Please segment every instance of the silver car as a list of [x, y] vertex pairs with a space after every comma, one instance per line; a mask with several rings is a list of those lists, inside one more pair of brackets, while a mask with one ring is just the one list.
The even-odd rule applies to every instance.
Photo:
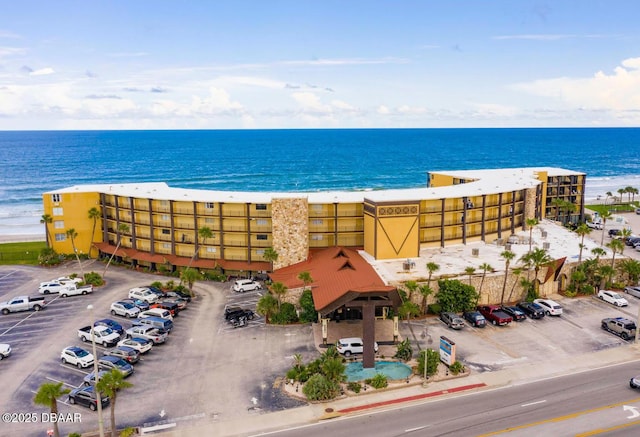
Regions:
[[627, 294], [628, 294], [637, 298], [640, 298], [640, 286], [629, 286], [624, 288], [624, 292]]

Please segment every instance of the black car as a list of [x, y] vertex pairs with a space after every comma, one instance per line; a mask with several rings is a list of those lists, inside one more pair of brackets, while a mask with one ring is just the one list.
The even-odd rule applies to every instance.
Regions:
[[232, 323], [239, 320], [243, 318], [245, 319], [251, 320], [255, 317], [255, 313], [251, 310], [235, 306], [225, 308], [225, 318], [228, 322]]
[[526, 313], [524, 313], [521, 309], [516, 306], [502, 306], [502, 310], [506, 313], [510, 315], [515, 321], [522, 321], [526, 319]]
[[139, 361], [140, 352], [128, 346], [119, 346], [115, 348], [104, 352], [104, 355], [118, 357], [124, 360], [130, 364], [134, 364]]
[[102, 319], [97, 321], [93, 324], [96, 326], [105, 326], [110, 328], [115, 332], [116, 332], [120, 335], [124, 334], [124, 330], [122, 326], [117, 322], [111, 319]]
[[[93, 386], [87, 386], [85, 387], [77, 388], [71, 391], [68, 396], [68, 402], [71, 404], [77, 404], [85, 406], [89, 408], [94, 411], [97, 409], [97, 401], [95, 392]], [[101, 393], [101, 402], [103, 409], [109, 405], [110, 401], [109, 397]]]
[[486, 319], [483, 315], [476, 311], [468, 311], [470, 312], [465, 312], [463, 315], [464, 319], [468, 321], [472, 326], [480, 328], [484, 328], [485, 327], [487, 323]]
[[517, 307], [521, 310], [532, 319], [540, 319], [545, 316], [545, 312], [543, 308], [539, 305], [535, 303], [531, 302], [522, 302], [517, 304]]
[[610, 229], [608, 232], [609, 237], [613, 238], [617, 236], [621, 235], [621, 230], [619, 229]]
[[171, 298], [185, 299], [189, 304], [191, 301], [191, 296], [185, 293], [177, 291], [169, 291], [165, 293], [164, 292], [164, 297]]
[[148, 289], [153, 293], [159, 297], [157, 298], [161, 298], [164, 296], [164, 292], [158, 288], [153, 286], [144, 286], [141, 288], [146, 288]]

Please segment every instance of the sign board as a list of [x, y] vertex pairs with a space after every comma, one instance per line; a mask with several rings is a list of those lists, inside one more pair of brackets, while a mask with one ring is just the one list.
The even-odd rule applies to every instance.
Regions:
[[397, 338], [399, 334], [398, 316], [394, 316], [393, 319], [393, 334], [394, 338]]
[[322, 328], [322, 334], [323, 344], [326, 344], [326, 342], [328, 335], [328, 319], [324, 318], [323, 317], [321, 326]]
[[440, 349], [439, 347], [440, 354], [440, 360], [449, 366], [456, 362], [455, 355], [455, 342], [449, 339], [444, 336], [440, 336]]

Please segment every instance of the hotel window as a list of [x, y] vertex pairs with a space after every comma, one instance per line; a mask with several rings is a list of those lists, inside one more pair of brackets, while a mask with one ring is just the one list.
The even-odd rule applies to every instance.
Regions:
[[268, 224], [268, 221], [265, 219], [256, 219], [256, 225], [261, 225], [263, 226]]
[[55, 222], [54, 220], [54, 228], [57, 229], [64, 229], [64, 221], [60, 220], [56, 220]]
[[63, 214], [63, 208], [59, 207], [56, 207], [52, 209], [52, 211], [54, 216], [62, 216]]
[[312, 225], [321, 225], [323, 224], [323, 220], [321, 219], [315, 219], [313, 220], [312, 221]]
[[52, 202], [54, 202], [56, 203], [61, 201], [61, 195], [59, 194], [52, 194]]
[[210, 202], [206, 202], [208, 203], [205, 203], [205, 208], [208, 209], [213, 209], [214, 207], [214, 203]]
[[256, 236], [257, 240], [267, 240], [268, 238], [269, 237], [265, 234], [259, 234]]
[[162, 234], [168, 235], [170, 234], [170, 230], [166, 229], [162, 229]]
[[259, 249], [255, 251], [256, 255], [264, 255], [265, 250], [263, 249]]
[[163, 245], [162, 245], [164, 249], [171, 249], [171, 244], [169, 243], [163, 243]]
[[205, 218], [205, 223], [212, 223], [214, 222], [213, 218]]
[[170, 220], [170, 216], [165, 214], [161, 216], [161, 220], [165, 221], [169, 221]]
[[65, 241], [66, 239], [66, 234], [62, 233], [56, 233], [55, 236], [55, 241]]
[[313, 210], [316, 211], [321, 211], [323, 210], [323, 206], [320, 204], [313, 204], [312, 207]]
[[311, 240], [319, 241], [323, 240], [323, 235], [319, 234], [321, 235], [313, 235], [311, 236]]
[[256, 210], [267, 210], [267, 205], [265, 204], [256, 204], [255, 207]]
[[215, 247], [207, 247], [206, 250], [206, 252], [211, 253], [216, 253], [217, 251]]

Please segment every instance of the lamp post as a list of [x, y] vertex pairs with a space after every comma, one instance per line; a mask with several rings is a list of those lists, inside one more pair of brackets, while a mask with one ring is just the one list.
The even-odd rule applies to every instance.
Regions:
[[[102, 410], [102, 403], [100, 393], [97, 388], [97, 385], [99, 381], [99, 377], [98, 360], [96, 348], [95, 337], [95, 324], [92, 320], [91, 327], [91, 333], [92, 351], [94, 358], [94, 377], [95, 381], [94, 390], [96, 395], [97, 407], [99, 429], [99, 433], [100, 437], [104, 437], [104, 426]], [[91, 313], [93, 319], [93, 305], [89, 304], [87, 308]]]

